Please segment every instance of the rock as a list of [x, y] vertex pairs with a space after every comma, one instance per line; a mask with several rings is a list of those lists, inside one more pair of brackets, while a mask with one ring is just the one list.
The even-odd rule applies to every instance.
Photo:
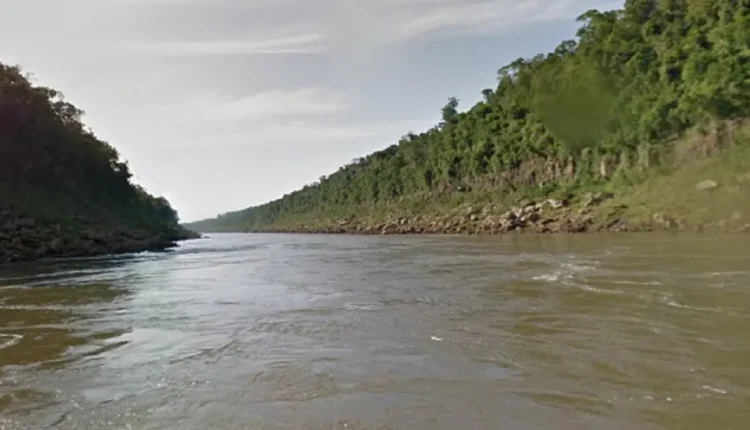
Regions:
[[570, 233], [581, 233], [586, 231], [587, 227], [586, 223], [581, 220], [577, 219], [572, 221], [566, 225], [566, 231]]
[[720, 185], [716, 181], [712, 180], [705, 180], [701, 182], [700, 182], [695, 186], [696, 190], [700, 191], [704, 191], [716, 188]]
[[665, 229], [673, 230], [679, 228], [679, 224], [672, 218], [668, 216], [665, 216], [661, 214], [655, 214], [653, 217], [654, 222], [656, 223], [658, 227]]
[[540, 217], [539, 213], [535, 212], [530, 214], [529, 214], [526, 219], [528, 222], [535, 223], [539, 221]]
[[567, 206], [567, 202], [565, 200], [561, 200], [549, 199], [545, 202], [553, 209], [559, 209], [563, 207]]
[[36, 225], [36, 221], [32, 218], [23, 218], [18, 220], [16, 225], [22, 227], [32, 227], [32, 228]]
[[750, 224], [745, 224], [745, 225], [741, 227], [736, 231], [739, 233], [750, 233]]
[[617, 227], [620, 223], [620, 219], [616, 217], [616, 218], [611, 219], [603, 225], [602, 226], [602, 230], [617, 230], [616, 225]]
[[591, 206], [599, 203], [599, 201], [595, 196], [593, 193], [587, 193], [584, 197], [583, 199], [582, 208], [587, 208]]
[[614, 197], [612, 193], [602, 192], [593, 193], [589, 192], [584, 196], [583, 203], [583, 207], [587, 208], [602, 203], [603, 201]]
[[49, 250], [52, 252], [56, 253], [61, 251], [63, 247], [63, 242], [60, 238], [56, 238], [52, 240], [48, 246]]

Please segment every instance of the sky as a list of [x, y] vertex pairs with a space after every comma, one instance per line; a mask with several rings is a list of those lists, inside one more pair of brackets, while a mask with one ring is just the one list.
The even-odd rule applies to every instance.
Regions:
[[167, 197], [184, 221], [192, 221], [270, 201], [334, 171], [351, 160], [396, 143], [407, 131], [422, 132], [438, 122], [442, 106], [455, 95], [464, 110], [480, 100], [483, 88], [495, 88], [497, 69], [517, 58], [550, 51], [563, 40], [575, 37], [576, 17], [590, 8], [605, 10], [621, 7], [622, 1], [590, 0], [64, 0], [0, 0], [0, 62], [19, 65], [32, 74], [35, 82], [64, 92], [66, 99], [85, 111], [84, 121], [102, 139], [113, 145], [128, 162], [135, 180], [153, 194]]

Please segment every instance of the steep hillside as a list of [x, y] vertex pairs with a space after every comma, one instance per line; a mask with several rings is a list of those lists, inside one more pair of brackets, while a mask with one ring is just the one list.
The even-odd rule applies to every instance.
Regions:
[[131, 173], [114, 148], [96, 137], [81, 121], [83, 112], [64, 100], [63, 95], [53, 89], [34, 85], [18, 67], [0, 64], [0, 263], [32, 260], [43, 257], [92, 255], [162, 249], [172, 246], [174, 241], [195, 236], [178, 224], [177, 214], [165, 199], [151, 196], [140, 187], [131, 183]]
[[464, 112], [459, 112], [459, 101], [451, 98], [442, 110], [442, 121], [430, 130], [405, 135], [398, 143], [343, 167], [323, 180], [271, 202], [189, 225], [200, 231], [370, 231], [391, 232], [388, 222], [399, 214], [440, 216], [458, 210], [462, 203], [482, 203], [501, 211], [520, 198], [564, 195], [570, 198], [595, 189], [626, 190], [665, 168], [675, 168], [694, 156], [710, 156], [735, 139], [731, 133], [750, 112], [750, 3], [721, 0], [628, 0], [622, 10], [585, 12], [577, 19], [582, 23], [574, 39], [563, 41], [553, 52], [517, 60], [498, 70], [498, 87], [481, 91], [485, 99]]

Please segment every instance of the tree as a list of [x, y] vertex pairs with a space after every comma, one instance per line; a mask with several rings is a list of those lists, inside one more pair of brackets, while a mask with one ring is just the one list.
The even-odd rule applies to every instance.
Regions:
[[458, 114], [458, 110], [457, 109], [459, 105], [459, 100], [455, 97], [451, 97], [446, 105], [442, 109], [442, 118], [445, 123], [453, 122], [457, 118]]
[[486, 103], [490, 103], [493, 94], [493, 90], [488, 88], [483, 90], [482, 91], [483, 98], [485, 102]]

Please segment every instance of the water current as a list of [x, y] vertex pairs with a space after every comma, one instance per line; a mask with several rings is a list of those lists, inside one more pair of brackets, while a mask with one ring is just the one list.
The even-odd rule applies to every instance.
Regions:
[[745, 236], [688, 236], [660, 234], [472, 237], [383, 237], [219, 234], [186, 243], [170, 252], [89, 259], [62, 260], [0, 268], [0, 429], [481, 429], [663, 429], [750, 429], [750, 243]]

